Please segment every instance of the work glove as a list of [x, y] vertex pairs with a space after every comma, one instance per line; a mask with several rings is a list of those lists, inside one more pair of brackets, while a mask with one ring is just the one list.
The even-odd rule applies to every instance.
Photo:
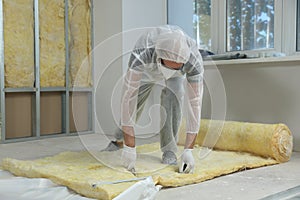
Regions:
[[192, 173], [194, 172], [194, 168], [195, 164], [193, 155], [192, 154], [192, 149], [184, 149], [181, 159], [179, 171], [181, 173]]
[[133, 171], [134, 171], [136, 160], [137, 155], [136, 152], [136, 147], [129, 147], [124, 144], [123, 147], [123, 149], [121, 157], [122, 162], [124, 167], [128, 169], [126, 170]]

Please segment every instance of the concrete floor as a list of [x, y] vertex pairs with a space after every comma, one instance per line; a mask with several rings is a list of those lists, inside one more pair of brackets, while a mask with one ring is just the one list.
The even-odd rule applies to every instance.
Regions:
[[[187, 199], [192, 200], [197, 199], [208, 200], [233, 200], [238, 199], [249, 200], [265, 198], [266, 199], [300, 199], [300, 187], [293, 188], [300, 185], [300, 152], [294, 152], [290, 161], [282, 164], [244, 171], [217, 178], [197, 184], [176, 188], [163, 189], [158, 193], [157, 198], [158, 200], [181, 199]], [[99, 150], [105, 147], [110, 139], [100, 134], [89, 134], [87, 135], [62, 137], [50, 138], [39, 140], [6, 144], [0, 144], [0, 163], [3, 158], [8, 157], [19, 159], [34, 159], [52, 155], [65, 151], [75, 151], [87, 149]], [[139, 139], [138, 143], [158, 141], [157, 136], [144, 139]], [[294, 188], [288, 192], [278, 193], [289, 189]], [[292, 195], [290, 191], [294, 191]]]

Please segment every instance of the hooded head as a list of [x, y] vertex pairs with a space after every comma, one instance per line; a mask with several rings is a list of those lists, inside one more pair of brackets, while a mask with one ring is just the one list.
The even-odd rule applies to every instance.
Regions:
[[180, 30], [170, 30], [167, 32], [163, 32], [157, 36], [157, 38], [155, 44], [155, 50], [159, 59], [167, 60], [172, 61], [178, 63], [186, 63], [189, 59], [191, 52], [189, 46], [188, 46], [186, 37], [184, 33]]

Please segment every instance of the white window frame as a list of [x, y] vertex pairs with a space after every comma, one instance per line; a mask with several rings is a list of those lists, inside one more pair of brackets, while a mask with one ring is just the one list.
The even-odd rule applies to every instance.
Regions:
[[296, 46], [297, 42], [297, 35], [296, 37], [297, 31], [297, 0], [284, 0], [283, 3], [283, 14], [282, 39], [282, 52], [286, 53], [286, 55], [300, 55], [300, 52], [297, 52]]
[[[219, 21], [218, 22], [217, 25], [213, 25], [212, 28], [211, 32], [215, 34], [212, 39], [213, 43], [212, 47], [213, 51], [218, 53], [219, 54], [233, 53], [240, 52], [246, 53], [247, 55], [251, 54], [255, 54], [271, 52], [281, 52], [281, 42], [282, 38], [281, 34], [282, 20], [282, 4], [283, 0], [275, 0], [275, 4], [274, 25], [274, 48], [270, 49], [255, 50], [237, 51], [230, 51], [230, 52], [226, 50], [227, 40], [227, 32], [226, 27], [227, 29], [227, 23], [226, 0], [221, 1], [219, 0], [212, 0], [212, 13], [217, 16], [216, 19], [211, 22], [216, 24], [215, 20]], [[287, 1], [289, 0], [284, 0]]]
[[[295, 50], [296, 48], [296, 54], [300, 55], [300, 46], [299, 48], [299, 52], [297, 52], [297, 42], [298, 44], [297, 37], [297, 27], [300, 23], [300, 20], [298, 23], [297, 18], [299, 15], [300, 17], [300, 10], [299, 8], [299, 13], [297, 13], [298, 9], [300, 6], [300, 0], [297, 1], [297, 0], [294, 3], [294, 9], [293, 9], [295, 13], [293, 17], [294, 17], [295, 20], [296, 18], [294, 29], [295, 27], [295, 31], [294, 31], [296, 35], [295, 37], [296, 39], [295, 44], [296, 42], [295, 46], [296, 44]], [[300, 31], [300, 26], [298, 30]], [[300, 41], [300, 38], [298, 38], [299, 39]]]
[[[274, 53], [282, 53], [288, 56], [300, 56], [300, 50], [298, 53], [296, 47], [297, 39], [296, 35], [297, 33], [297, 0], [275, 0], [274, 29], [274, 48], [270, 49], [255, 50], [239, 51], [233, 51], [227, 52], [226, 49], [227, 38], [226, 37], [226, 25], [227, 21], [226, 10], [226, 4], [227, 0], [211, 0], [211, 34], [212, 44], [211, 51], [217, 54], [230, 54], [238, 52], [240, 53], [244, 53], [250, 56], [252, 55], [257, 56], [269, 56]], [[188, 15], [192, 15], [191, 13], [187, 13]], [[192, 22], [190, 24], [192, 27]], [[175, 0], [168, 0], [173, 1]]]

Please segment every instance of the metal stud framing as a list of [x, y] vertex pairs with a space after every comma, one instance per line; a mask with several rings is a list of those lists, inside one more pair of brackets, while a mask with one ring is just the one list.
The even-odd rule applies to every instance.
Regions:
[[0, 95], [0, 103], [1, 121], [1, 141], [5, 141], [5, 93], [4, 89], [5, 85], [4, 77], [4, 35], [3, 16], [3, 4], [2, 0], [0, 2], [0, 90], [1, 88]]
[[[39, 0], [34, 0], [34, 45], [35, 55], [34, 53], [35, 66], [34, 70], [35, 74], [35, 83], [33, 88], [5, 88], [5, 80], [4, 57], [4, 38], [3, 1], [0, 0], [0, 91], [0, 99], [1, 127], [1, 136], [0, 143], [5, 143], [31, 140], [50, 137], [64, 136], [78, 134], [70, 132], [70, 92], [88, 92], [88, 130], [80, 133], [90, 133], [94, 132], [94, 104], [93, 100], [94, 92], [94, 87], [77, 89], [71, 88], [69, 81], [69, 36], [69, 11], [68, 7], [69, 3], [68, 0], [65, 0], [65, 51], [66, 60], [65, 71], [65, 87], [54, 87], [40, 88], [40, 68], [39, 27]], [[32, 120], [33, 130], [32, 137], [26, 138], [7, 139], [6, 135], [5, 104], [5, 93], [11, 93], [14, 92], [30, 92], [34, 95], [32, 109], [33, 116]], [[40, 129], [40, 102], [41, 92], [58, 92], [56, 91], [62, 92], [62, 134], [45, 135], [41, 136]], [[94, 46], [93, 5], [93, 0], [91, 0], [91, 39], [92, 51]], [[93, 53], [91, 53], [92, 67], [92, 75], [93, 73]], [[93, 84], [93, 76], [92, 79]]]

